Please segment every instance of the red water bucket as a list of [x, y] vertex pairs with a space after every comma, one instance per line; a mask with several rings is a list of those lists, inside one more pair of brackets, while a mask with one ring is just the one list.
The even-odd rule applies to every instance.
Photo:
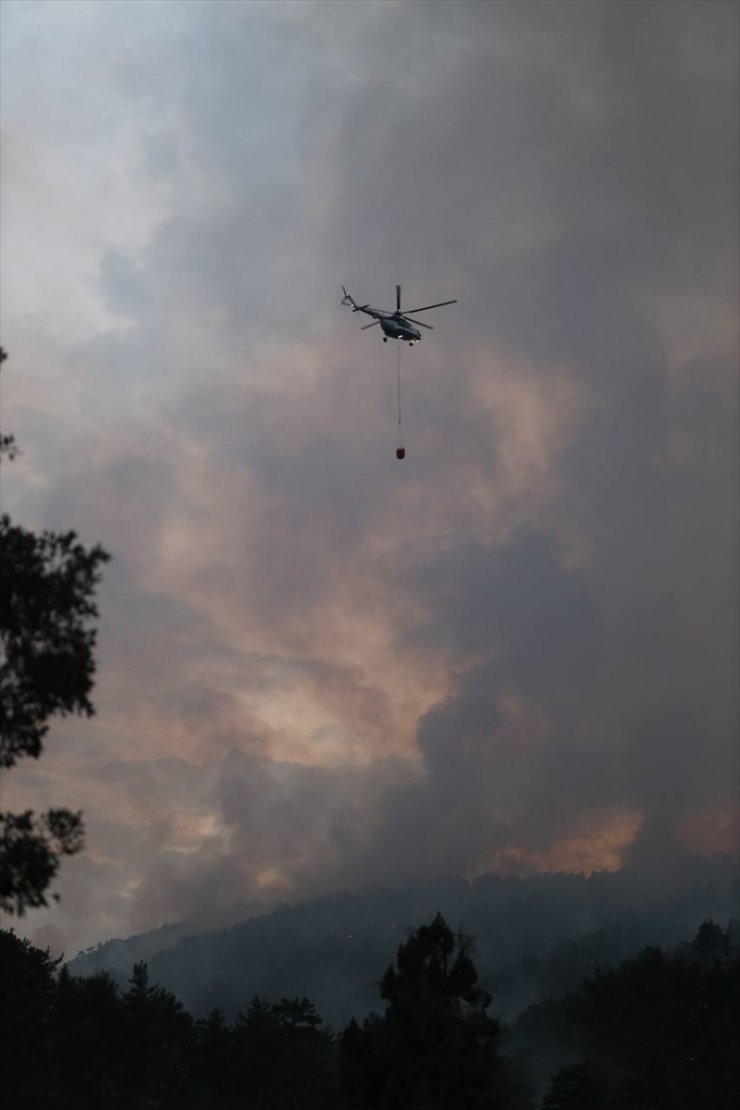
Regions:
[[405, 447], [398, 447], [396, 450], [396, 459], [401, 460], [405, 458]]

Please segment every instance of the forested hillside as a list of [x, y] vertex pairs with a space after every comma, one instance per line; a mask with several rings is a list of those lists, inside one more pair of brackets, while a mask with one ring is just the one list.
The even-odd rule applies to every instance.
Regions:
[[533, 1084], [542, 1084], [557, 1059], [560, 1063], [543, 1104], [545, 1110], [726, 1110], [736, 1106], [740, 1085], [740, 1058], [736, 1050], [740, 1032], [740, 930], [735, 920], [726, 931], [711, 921], [703, 922], [693, 941], [669, 953], [655, 947], [646, 948], [635, 958], [608, 972], [598, 972], [562, 999], [542, 1001], [520, 1016], [510, 1042], [527, 1062], [527, 1072]]
[[738, 912], [738, 875], [735, 860], [720, 857], [713, 860], [683, 860], [659, 881], [634, 869], [591, 875], [546, 874], [524, 878], [482, 877], [472, 883], [455, 879], [362, 890], [277, 909], [224, 930], [183, 937], [183, 927], [109, 942], [70, 961], [70, 972], [80, 975], [106, 969], [123, 987], [135, 962], [147, 959], [153, 979], [174, 992], [198, 1018], [216, 1006], [232, 1021], [246, 996], [310, 996], [326, 1020], [338, 1027], [369, 1012], [376, 1004], [379, 970], [387, 965], [408, 931], [440, 909], [448, 921], [476, 938], [476, 961], [493, 994], [495, 1015], [510, 1020], [541, 997], [574, 989], [596, 966], [612, 967], [650, 945], [673, 947], [695, 932], [705, 918], [726, 921]]
[[152, 982], [145, 962], [136, 963], [123, 990], [104, 972], [78, 977], [13, 932], [0, 932], [0, 973], [4, 987], [0, 1009], [4, 1033], [0, 1049], [4, 1093], [15, 1110], [103, 1110], [238, 1110], [578, 1110], [731, 1110], [740, 1080], [735, 1048], [740, 1030], [740, 948], [737, 922], [725, 930], [710, 920], [703, 923], [692, 941], [668, 952], [651, 947], [613, 971], [597, 972], [566, 996], [532, 1006], [509, 1031], [493, 1016], [495, 1001], [475, 968], [471, 938], [450, 928], [439, 913], [400, 944], [392, 963], [382, 972], [375, 1013], [338, 1033], [325, 1026], [312, 1001], [305, 997], [246, 997], [234, 1021], [217, 1009], [196, 1020], [172, 993]]

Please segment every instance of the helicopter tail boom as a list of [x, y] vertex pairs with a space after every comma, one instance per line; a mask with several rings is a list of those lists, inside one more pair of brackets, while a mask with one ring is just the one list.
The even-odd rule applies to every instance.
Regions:
[[352, 296], [347, 292], [346, 288], [342, 285], [343, 295], [344, 293], [341, 303], [343, 305], [348, 305], [352, 308], [353, 312], [363, 312], [369, 315], [375, 315], [375, 310], [371, 308], [369, 304], [358, 305]]

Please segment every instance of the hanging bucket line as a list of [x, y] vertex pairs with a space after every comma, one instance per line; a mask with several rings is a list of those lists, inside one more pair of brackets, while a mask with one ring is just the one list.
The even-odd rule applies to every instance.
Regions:
[[401, 347], [401, 343], [398, 339], [396, 342], [397, 360], [397, 388], [398, 418], [397, 441], [396, 458], [400, 460], [405, 458], [405, 449], [403, 445], [402, 432], [401, 393], [401, 372], [400, 367]]

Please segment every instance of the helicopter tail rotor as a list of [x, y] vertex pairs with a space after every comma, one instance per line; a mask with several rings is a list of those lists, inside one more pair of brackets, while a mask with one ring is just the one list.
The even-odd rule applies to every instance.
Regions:
[[352, 307], [353, 312], [357, 312], [362, 311], [370, 307], [369, 304], [359, 305], [355, 302], [354, 298], [349, 294], [344, 286], [342, 285], [343, 297], [340, 303], [342, 305], [348, 305]]

